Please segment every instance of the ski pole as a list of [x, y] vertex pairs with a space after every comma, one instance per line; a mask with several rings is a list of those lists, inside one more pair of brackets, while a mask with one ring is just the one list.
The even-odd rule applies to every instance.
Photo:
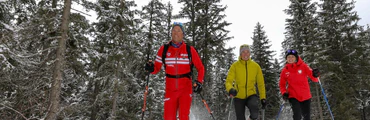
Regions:
[[[262, 114], [262, 120], [265, 120], [265, 112], [266, 106], [264, 106], [262, 105], [262, 112], [261, 110]], [[262, 100], [261, 103], [262, 104]]]
[[262, 120], [265, 120], [265, 108], [262, 108]]
[[329, 104], [325, 93], [320, 80], [318, 77], [318, 81], [321, 88], [322, 94], [323, 92], [323, 96], [325, 100], [325, 101], [330, 113], [332, 120], [334, 120], [334, 116], [333, 115]]
[[276, 120], [278, 120], [283, 107], [284, 107], [285, 101], [281, 104], [277, 117], [276, 116]]
[[213, 116], [212, 112], [208, 106], [206, 102], [201, 93], [198, 94], [201, 96], [202, 101], [210, 114], [213, 119], [214, 120], [215, 120], [214, 116]]
[[231, 95], [230, 94], [231, 98], [231, 101], [229, 111], [228, 120], [230, 120], [231, 112], [232, 106], [234, 99], [233, 101], [234, 97]]
[[149, 75], [148, 73], [147, 77], [145, 89], [144, 96], [144, 101], [142, 109], [142, 113], [141, 120], [144, 120], [144, 114], [146, 107], [146, 100], [148, 92], [149, 82]]

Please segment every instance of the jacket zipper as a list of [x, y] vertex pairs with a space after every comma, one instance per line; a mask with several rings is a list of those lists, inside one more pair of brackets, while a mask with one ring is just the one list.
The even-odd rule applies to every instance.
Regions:
[[246, 89], [245, 87], [246, 91], [246, 98], [248, 95], [248, 68], [247, 61], [245, 61], [246, 75]]
[[[175, 75], [178, 75], [178, 66], [177, 61], [178, 55], [178, 51], [176, 51], [175, 56], [175, 67], [176, 65], [175, 69], [176, 73], [175, 71]], [[176, 89], [178, 89], [178, 79], [176, 76]]]

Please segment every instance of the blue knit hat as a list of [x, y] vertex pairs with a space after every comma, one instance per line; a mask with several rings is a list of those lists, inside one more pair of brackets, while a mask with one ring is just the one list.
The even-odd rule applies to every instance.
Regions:
[[184, 36], [185, 36], [185, 31], [183, 25], [183, 23], [179, 22], [174, 22], [172, 25], [172, 30], [175, 26], [179, 26], [180, 27], [182, 31]]

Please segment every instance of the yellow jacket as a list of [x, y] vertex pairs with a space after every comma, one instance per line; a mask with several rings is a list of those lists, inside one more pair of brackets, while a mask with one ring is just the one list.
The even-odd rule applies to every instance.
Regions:
[[[256, 82], [259, 92], [260, 99], [266, 99], [265, 86], [264, 79], [262, 71], [260, 67], [257, 63], [250, 59], [246, 61], [242, 60], [239, 56], [239, 60], [233, 63], [230, 68], [228, 72], [228, 75], [226, 79], [225, 86], [228, 93], [231, 88], [232, 88], [236, 89], [237, 93], [238, 94], [234, 98], [244, 99], [252, 95], [257, 94], [256, 91]], [[248, 73], [249, 74], [246, 74], [246, 69]], [[248, 77], [247, 81], [246, 79], [247, 75]], [[246, 67], [246, 62], [247, 64], [247, 70]]]

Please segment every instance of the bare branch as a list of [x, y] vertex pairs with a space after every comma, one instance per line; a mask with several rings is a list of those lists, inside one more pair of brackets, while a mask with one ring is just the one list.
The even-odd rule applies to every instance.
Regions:
[[73, 8], [70, 8], [75, 11], [83, 14], [91, 17], [91, 15], [87, 13], [81, 11]]
[[23, 114], [16, 110], [1, 103], [0, 104], [9, 109], [14, 111], [22, 116], [24, 119], [28, 120], [30, 120], [23, 115]]

